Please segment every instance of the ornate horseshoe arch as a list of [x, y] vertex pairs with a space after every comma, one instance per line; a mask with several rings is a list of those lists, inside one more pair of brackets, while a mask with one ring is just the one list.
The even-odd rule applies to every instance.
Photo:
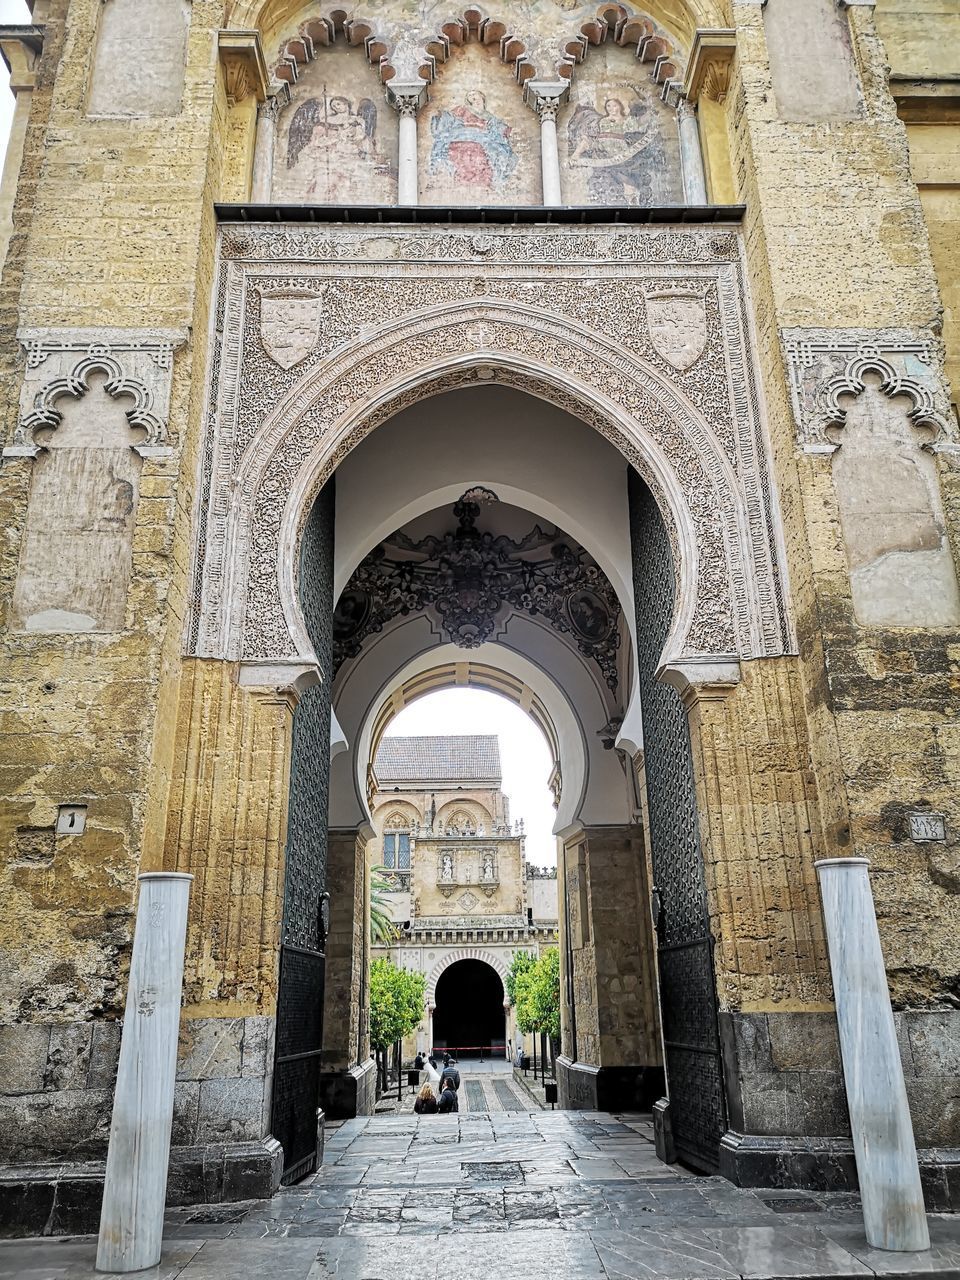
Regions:
[[[728, 232], [677, 232], [650, 228], [543, 236], [525, 228], [499, 228], [480, 235], [390, 227], [388, 236], [351, 227], [286, 231], [265, 227], [223, 233], [218, 314], [223, 334], [214, 351], [213, 413], [208, 432], [191, 650], [203, 656], [263, 661], [312, 661], [313, 655], [299, 609], [295, 576], [300, 530], [321, 485], [362, 438], [411, 404], [449, 389], [498, 381], [550, 401], [592, 427], [617, 447], [653, 490], [670, 535], [679, 578], [674, 622], [664, 657], [748, 657], [784, 652], [786, 630], [756, 393], [743, 316], [744, 287], [736, 235]], [[273, 325], [285, 292], [301, 305], [305, 294], [316, 296], [316, 331], [295, 368], [277, 369], [261, 319], [260, 301], [269, 292]], [[335, 276], [339, 310], [352, 313], [344, 326], [325, 324]], [[380, 314], [366, 299], [378, 295]]]
[[463, 948], [446, 955], [435, 964], [429, 975], [425, 991], [425, 1000], [428, 1005], [436, 1006], [436, 990], [439, 979], [443, 972], [457, 962], [468, 959], [481, 961], [495, 971], [503, 984], [504, 999], [507, 1000], [507, 968], [492, 951], [478, 948]]

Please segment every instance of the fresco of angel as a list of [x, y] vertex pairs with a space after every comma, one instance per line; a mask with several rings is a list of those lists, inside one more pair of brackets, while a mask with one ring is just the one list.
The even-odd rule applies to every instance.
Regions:
[[485, 96], [479, 89], [466, 92], [463, 104], [436, 112], [430, 119], [432, 142], [429, 165], [431, 174], [447, 173], [459, 184], [492, 191], [504, 185], [515, 170], [518, 162], [510, 137], [512, 130], [507, 122], [487, 109]]
[[656, 203], [666, 162], [665, 150], [656, 106], [638, 95], [628, 106], [621, 95], [611, 94], [604, 100], [602, 111], [586, 103], [580, 103], [568, 123], [569, 167], [587, 169], [587, 188], [591, 202], [599, 204], [642, 206]]
[[325, 91], [322, 96], [306, 98], [297, 108], [290, 123], [287, 144], [287, 169], [302, 168], [307, 179], [303, 197], [308, 199], [321, 194], [328, 199], [336, 198], [341, 178], [348, 184], [357, 176], [357, 169], [381, 162], [377, 148], [377, 107], [370, 98], [362, 98], [355, 105], [348, 97], [340, 95], [328, 96]]

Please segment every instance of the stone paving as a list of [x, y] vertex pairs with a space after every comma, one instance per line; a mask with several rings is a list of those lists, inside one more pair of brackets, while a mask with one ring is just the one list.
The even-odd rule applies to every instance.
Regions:
[[[333, 1280], [613, 1280], [666, 1277], [676, 1280], [759, 1280], [776, 1277], [914, 1276], [923, 1273], [960, 1277], [960, 1222], [949, 1216], [930, 1216], [934, 1248], [927, 1254], [899, 1255], [870, 1250], [865, 1244], [856, 1196], [738, 1190], [722, 1179], [698, 1177], [656, 1161], [649, 1117], [579, 1112], [504, 1112], [422, 1117], [402, 1115], [349, 1120], [330, 1134], [323, 1168], [316, 1176], [266, 1201], [170, 1211], [161, 1267], [138, 1274], [157, 1280]], [[0, 1280], [90, 1280], [93, 1276], [93, 1238], [0, 1243]]]
[[[461, 1073], [461, 1089], [459, 1095], [460, 1113], [487, 1113], [527, 1111], [536, 1110], [540, 1104], [528, 1091], [514, 1082], [512, 1065], [502, 1060], [483, 1062], [469, 1061], [458, 1063]], [[416, 1091], [404, 1083], [401, 1097], [390, 1109], [396, 1114], [412, 1114]], [[378, 1114], [383, 1108], [383, 1099], [378, 1106]]]

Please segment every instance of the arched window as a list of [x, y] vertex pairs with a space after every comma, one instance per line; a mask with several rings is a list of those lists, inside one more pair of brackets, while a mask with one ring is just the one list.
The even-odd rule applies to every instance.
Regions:
[[457, 835], [471, 837], [477, 835], [477, 824], [472, 815], [465, 811], [459, 810], [445, 823], [445, 827], [447, 835]]
[[388, 869], [406, 871], [410, 870], [410, 822], [406, 815], [398, 812], [391, 815], [385, 825], [383, 837], [383, 866]]

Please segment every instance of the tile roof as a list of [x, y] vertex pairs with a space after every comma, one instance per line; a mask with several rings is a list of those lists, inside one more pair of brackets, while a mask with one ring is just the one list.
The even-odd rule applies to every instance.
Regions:
[[496, 735], [438, 735], [434, 736], [386, 737], [381, 741], [373, 766], [379, 783], [420, 780], [493, 781], [500, 783], [501, 769], [498, 739]]

